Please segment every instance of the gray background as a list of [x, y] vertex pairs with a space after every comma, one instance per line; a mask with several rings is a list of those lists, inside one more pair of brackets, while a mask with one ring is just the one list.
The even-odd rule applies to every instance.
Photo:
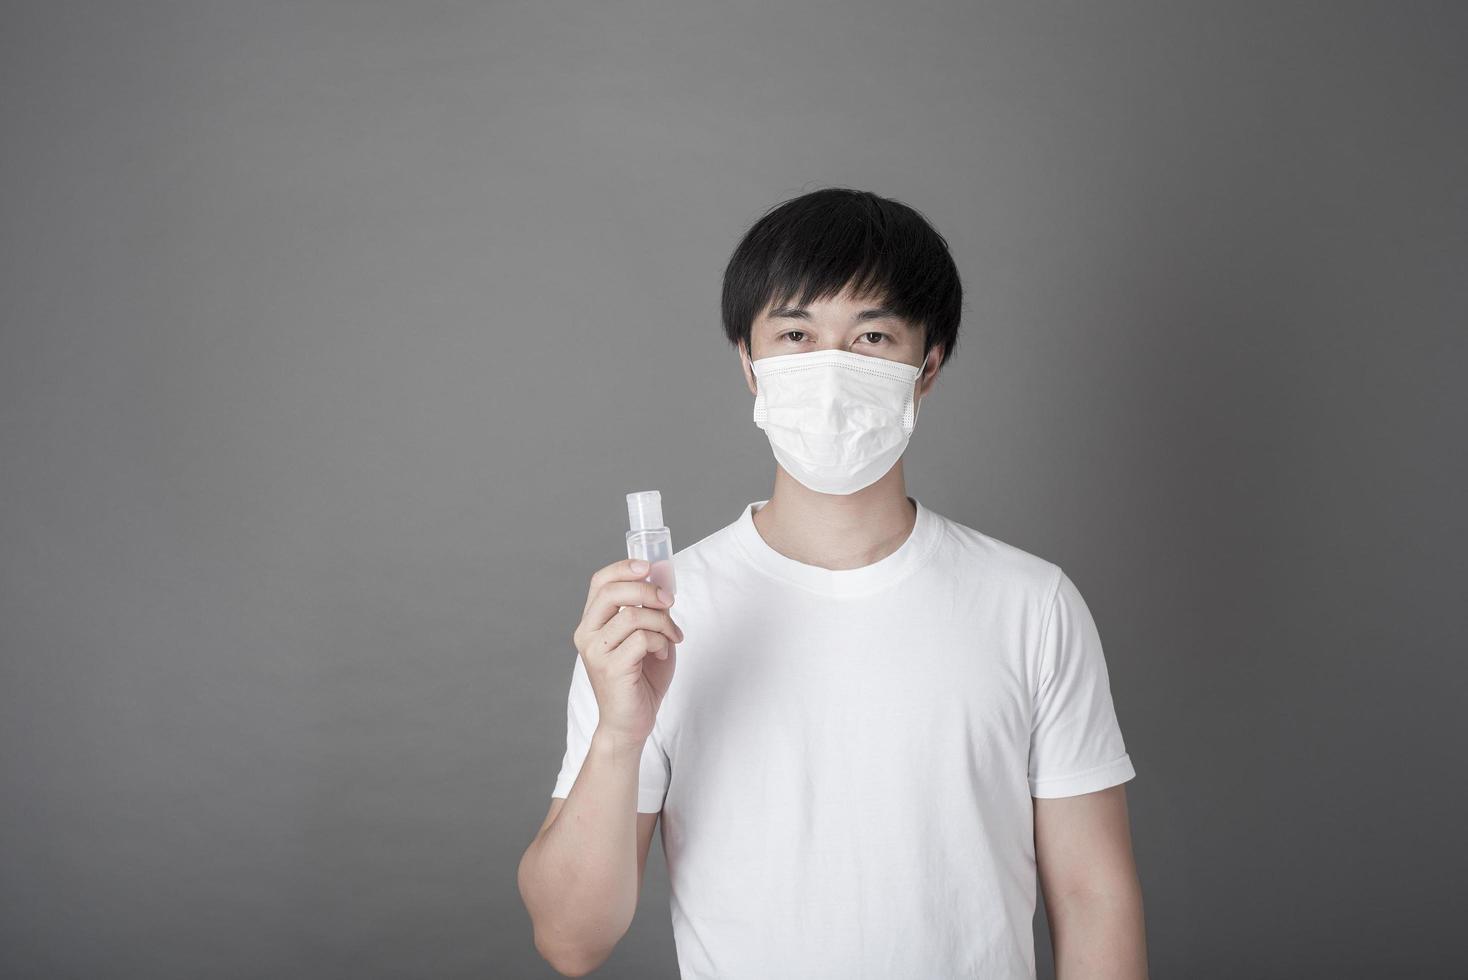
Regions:
[[[544, 815], [561, 754], [574, 629], [592, 570], [622, 556], [623, 493], [661, 488], [678, 548], [713, 532], [770, 489], [774, 466], [717, 315], [722, 266], [745, 228], [777, 201], [829, 184], [867, 188], [919, 207], [950, 240], [967, 288], [964, 329], [909, 450], [909, 491], [938, 511], [1067, 567], [1098, 619], [1136, 778], [1129, 788], [1155, 977], [1417, 977], [1463, 975], [1465, 547], [1468, 13], [1455, 3], [537, 3], [5, 3], [0, 43], [4, 131], [0, 380], [0, 973], [7, 977], [545, 977], [515, 885], [516, 862]], [[674, 976], [664, 865], [656, 850], [637, 922], [601, 976]]]

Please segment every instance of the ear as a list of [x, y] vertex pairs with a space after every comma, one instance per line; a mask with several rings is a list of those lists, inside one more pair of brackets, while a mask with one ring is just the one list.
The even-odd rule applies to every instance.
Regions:
[[738, 344], [738, 349], [745, 378], [747, 387], [752, 395], [756, 395], [757, 391], [756, 380], [753, 373], [750, 358], [746, 347], [742, 339]]
[[919, 398], [925, 396], [932, 388], [936, 382], [936, 377], [940, 369], [945, 351], [944, 345], [940, 343], [931, 348], [927, 355], [927, 365], [919, 379], [917, 394]]

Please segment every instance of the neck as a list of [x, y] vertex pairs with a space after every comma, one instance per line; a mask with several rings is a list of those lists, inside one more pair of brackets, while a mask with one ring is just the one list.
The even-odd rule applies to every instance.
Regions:
[[810, 490], [777, 465], [775, 485], [768, 502], [755, 513], [752, 520], [763, 538], [775, 550], [796, 561], [830, 570], [852, 569], [871, 564], [898, 550], [912, 532], [917, 511], [907, 496], [901, 458], [881, 479], [857, 492], [845, 495], [823, 494]]

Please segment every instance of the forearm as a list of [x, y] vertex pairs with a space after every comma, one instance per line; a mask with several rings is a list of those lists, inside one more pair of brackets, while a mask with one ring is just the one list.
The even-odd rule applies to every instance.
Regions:
[[1057, 980], [1148, 980], [1143, 908], [1140, 889], [1133, 879], [1129, 886], [1106, 892], [1080, 892], [1058, 900], [1052, 905], [1048, 898], [1046, 908], [1052, 940]]
[[636, 808], [641, 745], [596, 731], [582, 767], [557, 816], [530, 845], [520, 863], [518, 877], [521, 894], [532, 919], [536, 947], [548, 962], [563, 972], [586, 972], [603, 962], [630, 926], [638, 899], [637, 815]]

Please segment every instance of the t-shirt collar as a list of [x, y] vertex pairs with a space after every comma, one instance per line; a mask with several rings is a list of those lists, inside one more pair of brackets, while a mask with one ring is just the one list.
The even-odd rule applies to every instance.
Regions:
[[916, 509], [915, 525], [905, 541], [894, 551], [880, 560], [858, 568], [832, 570], [802, 563], [778, 552], [765, 541], [753, 521], [753, 513], [768, 503], [768, 499], [748, 502], [732, 526], [735, 541], [748, 560], [763, 572], [783, 581], [829, 596], [848, 596], [868, 594], [895, 583], [927, 560], [936, 545], [939, 535], [939, 518], [917, 499], [909, 496]]

